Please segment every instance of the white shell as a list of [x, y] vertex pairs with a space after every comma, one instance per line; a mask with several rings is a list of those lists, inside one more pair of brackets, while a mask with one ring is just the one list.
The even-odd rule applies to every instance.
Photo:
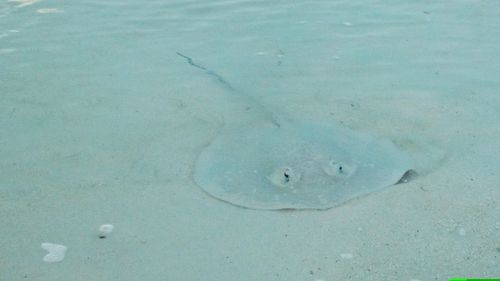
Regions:
[[100, 233], [104, 234], [108, 234], [112, 233], [112, 232], [114, 228], [115, 227], [111, 224], [104, 224], [99, 227], [99, 229]]
[[58, 244], [50, 243], [45, 242], [41, 244], [41, 247], [48, 252], [43, 258], [43, 261], [52, 263], [61, 261], [64, 259], [67, 248], [66, 246]]

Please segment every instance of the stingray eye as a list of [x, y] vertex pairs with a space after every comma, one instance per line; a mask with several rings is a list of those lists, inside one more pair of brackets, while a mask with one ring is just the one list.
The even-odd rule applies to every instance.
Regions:
[[283, 173], [284, 178], [284, 182], [286, 182], [286, 183], [290, 181], [290, 170], [287, 168], [286, 168]]
[[324, 165], [323, 169], [325, 173], [331, 176], [339, 176], [346, 177], [350, 176], [354, 173], [355, 169], [355, 167], [346, 163], [340, 162], [334, 160], [330, 160], [326, 165]]
[[288, 167], [279, 167], [279, 168], [275, 170], [272, 174], [267, 177], [275, 186], [293, 188], [293, 185], [300, 180], [300, 174], [294, 171], [292, 168]]

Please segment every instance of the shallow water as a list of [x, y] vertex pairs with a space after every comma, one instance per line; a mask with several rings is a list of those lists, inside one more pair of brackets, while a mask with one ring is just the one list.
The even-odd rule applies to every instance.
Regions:
[[[499, 1], [457, 1], [442, 3], [431, 1], [187, 1], [1, 1], [0, 8], [0, 280], [400, 280], [446, 280], [451, 276], [500, 277], [500, 199], [500, 98], [499, 93], [500, 5]], [[247, 124], [259, 114], [259, 107], [314, 124], [338, 123], [358, 131], [389, 139], [414, 156], [419, 176], [411, 181], [327, 211], [270, 212], [241, 209], [214, 199], [197, 187], [191, 176], [196, 158], [226, 124]], [[68, 250], [60, 263], [45, 263], [42, 242], [63, 244]], [[236, 90], [231, 92], [212, 76], [189, 65], [177, 52], [187, 55], [216, 72]], [[104, 239], [99, 239], [99, 225], [114, 224], [114, 230]]]

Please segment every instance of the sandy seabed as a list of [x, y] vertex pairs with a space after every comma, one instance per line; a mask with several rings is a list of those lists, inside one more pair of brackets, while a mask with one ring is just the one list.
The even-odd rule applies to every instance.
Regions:
[[[498, 5], [497, 1], [438, 3], [431, 2], [327, 1], [272, 2], [221, 1], [206, 3], [199, 1], [134, 3], [127, 1], [72, 3], [41, 1], [19, 7], [28, 1], [13, 1], [0, 5], [0, 115], [0, 280], [347, 280], [447, 280], [451, 277], [500, 277], [500, 89], [498, 51], [500, 47]], [[191, 177], [197, 157], [226, 124], [247, 124], [259, 118], [260, 108], [314, 124], [338, 123], [349, 128], [391, 140], [414, 157], [418, 176], [407, 183], [393, 186], [326, 211], [263, 211], [240, 208], [213, 198], [196, 185]], [[55, 243], [68, 247], [61, 262], [46, 263], [41, 243]], [[224, 78], [235, 90], [230, 92], [222, 82], [187, 63], [175, 53], [183, 52]], [[102, 238], [98, 226], [112, 223], [113, 231]], [[41, 9], [57, 9], [60, 13], [36, 13]]]

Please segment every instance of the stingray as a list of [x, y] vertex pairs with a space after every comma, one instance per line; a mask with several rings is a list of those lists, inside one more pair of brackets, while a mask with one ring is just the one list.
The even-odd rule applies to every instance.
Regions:
[[206, 72], [228, 89], [236, 93], [258, 108], [259, 118], [246, 124], [226, 125], [210, 144], [203, 149], [196, 162], [193, 174], [194, 181], [205, 191], [214, 197], [241, 207], [270, 210], [285, 209], [326, 209], [338, 206], [350, 200], [376, 192], [399, 182], [412, 168], [411, 158], [389, 140], [381, 139], [334, 124], [328, 126], [311, 124], [279, 117], [254, 100], [250, 96], [238, 93], [224, 78], [215, 72], [195, 62], [188, 56], [177, 53], [191, 65]]

